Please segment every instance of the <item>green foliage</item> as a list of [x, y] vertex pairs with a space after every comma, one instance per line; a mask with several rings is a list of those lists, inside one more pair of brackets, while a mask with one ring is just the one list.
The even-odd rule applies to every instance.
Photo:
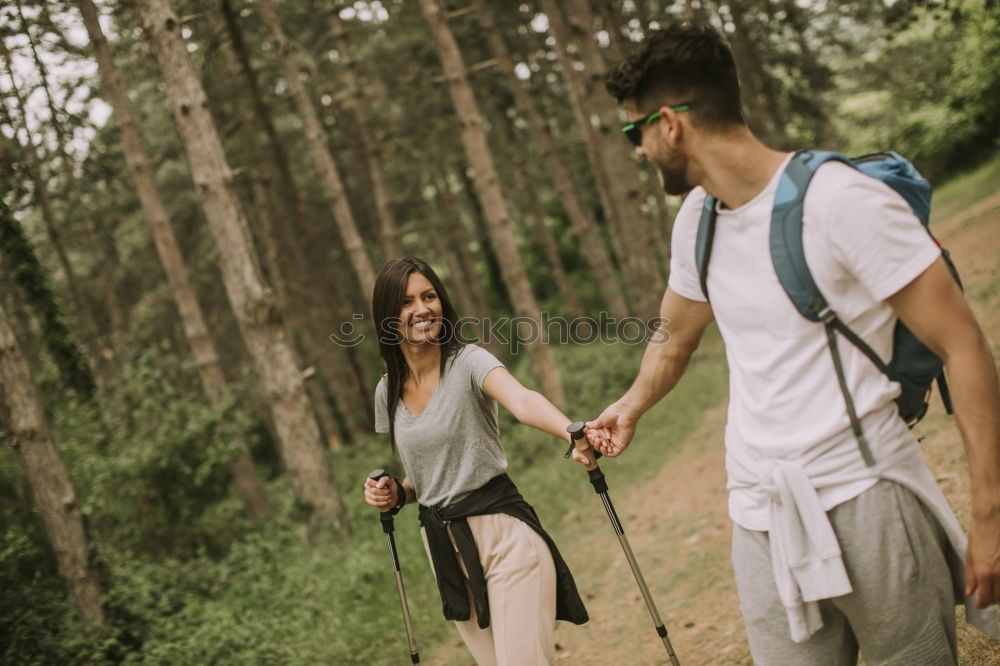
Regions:
[[49, 285], [48, 279], [19, 223], [13, 216], [6, 202], [0, 199], [0, 258], [9, 268], [26, 301], [39, 321], [42, 340], [60, 370], [63, 380], [83, 397], [89, 399], [93, 397], [96, 386], [86, 360], [66, 324]]
[[1000, 96], [1000, 7], [994, 2], [968, 0], [952, 3], [930, 2], [907, 8], [889, 28], [884, 40], [877, 40], [863, 67], [847, 75], [855, 81], [846, 88], [854, 91], [843, 101], [839, 130], [850, 139], [851, 149], [860, 153], [888, 147], [910, 158], [933, 183], [939, 183], [970, 168], [995, 153], [1000, 135], [1000, 110], [995, 103]]
[[157, 555], [186, 556], [198, 551], [222, 552], [243, 525], [239, 503], [228, 500], [230, 475], [228, 464], [237, 454], [237, 443], [255, 444], [252, 438], [257, 419], [248, 409], [237, 407], [231, 395], [221, 417], [217, 417], [189, 376], [175, 370], [172, 377], [163, 366], [165, 348], [147, 350], [122, 371], [108, 422], [116, 437], [106, 449], [95, 451], [88, 447], [89, 438], [78, 438], [77, 433], [84, 433], [91, 414], [79, 409], [59, 412], [55, 424], [67, 462], [79, 473], [78, 485], [90, 490], [83, 508], [92, 517], [91, 528], [139, 551]]

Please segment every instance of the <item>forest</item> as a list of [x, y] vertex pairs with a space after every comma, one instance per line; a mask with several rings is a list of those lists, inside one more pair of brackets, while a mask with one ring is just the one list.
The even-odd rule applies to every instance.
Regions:
[[[937, 189], [996, 157], [1000, 135], [1000, 3], [990, 0], [28, 0], [1, 0], [0, 9], [0, 497], [0, 662], [12, 664], [197, 663], [401, 663], [406, 645], [382, 533], [359, 488], [371, 468], [401, 469], [387, 439], [373, 432], [373, 390], [384, 369], [375, 344], [370, 298], [376, 273], [391, 258], [414, 254], [434, 266], [478, 338], [520, 378], [576, 418], [589, 418], [627, 387], [642, 356], [641, 342], [622, 321], [641, 327], [656, 314], [668, 275], [671, 221], [681, 201], [664, 195], [656, 171], [638, 159], [619, 130], [626, 117], [604, 87], [605, 73], [651, 31], [674, 20], [711, 24], [728, 39], [737, 61], [749, 125], [764, 142], [779, 149], [821, 148], [856, 154], [892, 149], [910, 159]], [[592, 497], [556, 441], [501, 415], [511, 465], [544, 503], [543, 520]], [[448, 641], [413, 515], [401, 514], [398, 540], [422, 643]], [[669, 434], [678, 437], [725, 394], [725, 370], [700, 376]], [[520, 333], [565, 321], [547, 342]], [[543, 490], [578, 485], [579, 495]]]

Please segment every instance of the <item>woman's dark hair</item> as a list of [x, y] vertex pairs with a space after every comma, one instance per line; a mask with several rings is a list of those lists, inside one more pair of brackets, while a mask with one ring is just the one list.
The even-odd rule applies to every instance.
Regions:
[[387, 370], [387, 385], [386, 404], [388, 416], [390, 443], [395, 449], [394, 415], [403, 395], [403, 387], [409, 371], [399, 345], [401, 335], [398, 328], [408, 280], [413, 273], [420, 273], [431, 283], [440, 301], [442, 310], [442, 326], [437, 342], [441, 347], [440, 372], [443, 377], [447, 360], [464, 345], [458, 338], [458, 315], [443, 284], [433, 269], [420, 258], [410, 256], [390, 261], [382, 268], [375, 281], [372, 300], [373, 317], [378, 338], [378, 348]]
[[606, 78], [606, 89], [620, 104], [632, 99], [641, 113], [650, 113], [664, 105], [690, 104], [693, 122], [710, 129], [727, 129], [737, 124], [745, 124], [741, 106], [740, 89], [736, 66], [731, 50], [719, 33], [710, 26], [673, 23], [649, 33], [638, 49], [610, 71]]

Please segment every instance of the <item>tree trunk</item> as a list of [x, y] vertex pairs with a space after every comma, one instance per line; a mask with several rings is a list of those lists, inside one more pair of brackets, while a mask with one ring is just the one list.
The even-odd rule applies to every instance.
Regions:
[[[482, 203], [477, 193], [477, 189], [474, 179], [470, 177], [463, 163], [455, 172], [447, 172], [445, 176], [446, 190], [452, 193], [456, 201], [468, 211], [472, 232], [471, 237], [478, 246], [488, 277], [488, 282], [496, 301], [499, 301], [501, 310], [514, 313], [515, 308], [510, 294], [504, 281], [500, 261], [490, 235], [489, 226]], [[449, 186], [452, 181], [461, 184], [456, 192]], [[489, 308], [490, 313], [495, 312], [495, 308]]]
[[218, 134], [207, 108], [207, 100], [190, 62], [177, 18], [164, 0], [141, 0], [138, 5], [150, 46], [163, 81], [168, 101], [186, 151], [193, 181], [218, 253], [224, 284], [247, 349], [251, 356], [269, 403], [278, 435], [280, 452], [291, 477], [293, 491], [311, 513], [310, 528], [314, 537], [327, 532], [345, 538], [349, 531], [347, 515], [333, 480], [314, 414], [309, 404], [291, 347], [284, 333], [281, 312], [275, 305], [273, 296], [262, 280], [257, 259], [253, 252], [245, 216], [232, 189], [232, 174], [226, 161]]
[[[487, 219], [489, 234], [501, 262], [502, 275], [517, 314], [541, 330], [540, 312], [530, 285], [510, 227], [509, 216], [482, 124], [482, 119], [470, 85], [466, 76], [464, 63], [456, 42], [447, 26], [444, 14], [435, 0], [419, 0], [420, 9], [433, 34], [439, 56], [443, 65], [451, 97], [462, 126], [462, 138], [468, 160], [475, 172], [475, 185]], [[550, 348], [535, 338], [525, 345], [533, 359], [533, 368], [542, 389], [549, 399], [561, 406], [565, 401], [554, 356]]]
[[[243, 165], [239, 168], [246, 173], [257, 224], [257, 237], [263, 248], [269, 281], [275, 290], [280, 310], [287, 314], [287, 331], [301, 359], [296, 365], [310, 365], [303, 374], [306, 389], [322, 430], [331, 449], [337, 451], [342, 448], [340, 427], [320, 383], [324, 368], [316, 373], [317, 359], [329, 344], [317, 343], [316, 327], [329, 327], [330, 311], [314, 304], [313, 278], [299, 237], [291, 231], [289, 224], [276, 224], [272, 199], [258, 165], [265, 163], [258, 151], [253, 125], [254, 116], [243, 95], [236, 93], [234, 97], [233, 118], [219, 118], [219, 125], [239, 127], [237, 144]], [[239, 75], [235, 49], [219, 48], [221, 66], [212, 68], [224, 81], [235, 80]], [[353, 404], [359, 397], [348, 392], [352, 402], [342, 402], [341, 411], [354, 416]], [[343, 372], [329, 378], [331, 385], [345, 387]], [[350, 432], [360, 431], [363, 427], [358, 419], [348, 419]], [[279, 238], [292, 255], [291, 261], [286, 261], [280, 247]], [[226, 33], [225, 26], [215, 26], [218, 17], [211, 15], [210, 27]], [[339, 357], [342, 351], [331, 349], [329, 353]], [[320, 280], [321, 287], [326, 281]]]
[[[363, 362], [355, 348], [340, 348], [326, 337], [345, 322], [353, 323], [350, 310], [343, 302], [343, 281], [336, 280], [330, 274], [326, 259], [315, 259], [316, 252], [310, 253], [306, 249], [322, 250], [322, 244], [312, 242], [313, 232], [307, 221], [304, 203], [293, 178], [288, 156], [274, 123], [271, 111], [261, 91], [237, 17], [230, 0], [221, 0], [222, 13], [235, 60], [250, 92], [256, 119], [265, 134], [272, 161], [277, 171], [286, 222], [277, 224], [281, 241], [290, 252], [294, 295], [304, 303], [310, 314], [302, 323], [300, 331], [310, 349], [316, 350], [314, 359], [341, 414], [348, 433], [367, 432], [371, 430], [373, 388], [364, 373]], [[299, 233], [292, 233], [288, 221], [293, 221]]]
[[88, 561], [88, 548], [82, 517], [73, 486], [55, 447], [36, 392], [4, 311], [0, 305], [0, 426], [16, 451], [33, 495], [37, 509], [43, 520], [58, 563], [58, 568], [83, 619], [90, 623], [103, 624], [104, 620], [97, 574]]
[[[276, 238], [276, 233], [270, 198], [267, 193], [267, 189], [253, 164], [258, 163], [253, 146], [254, 138], [251, 131], [245, 131], [243, 138], [244, 145], [248, 146], [251, 154], [251, 161], [246, 168], [251, 190], [251, 197], [258, 224], [258, 237], [264, 248], [264, 258], [270, 280], [270, 284], [274, 285], [278, 306], [282, 312], [289, 312], [292, 307], [288, 287], [288, 280]], [[336, 420], [327, 403], [325, 394], [318, 382], [314, 368], [308, 367], [303, 374], [304, 385], [328, 445], [334, 451], [342, 450], [343, 445]], [[300, 322], [289, 326], [290, 338], [297, 339], [303, 335], [304, 322]], [[310, 343], [296, 345], [307, 352], [302, 355], [310, 365], [315, 362], [308, 350], [316, 349]], [[242, 123], [245, 128], [249, 127], [244, 116]]]
[[70, 208], [78, 212], [94, 254], [104, 293], [104, 298], [110, 320], [111, 346], [119, 363], [127, 358], [126, 323], [122, 308], [116, 295], [112, 268], [114, 264], [112, 260], [113, 250], [108, 252], [108, 243], [102, 242], [95, 222], [84, 202], [79, 182], [74, 172], [73, 162], [66, 148], [65, 132], [59, 117], [59, 112], [52, 96], [46, 68], [39, 56], [27, 21], [23, 13], [21, 1], [16, 0], [16, 7], [27, 42], [40, 77], [42, 87], [51, 117], [50, 122], [55, 132], [57, 144], [57, 151], [62, 162], [63, 173], [69, 186], [71, 202]]
[[440, 220], [452, 220], [452, 224], [443, 224], [446, 237], [453, 250], [457, 253], [462, 270], [468, 281], [475, 309], [474, 314], [483, 318], [490, 314], [489, 303], [486, 287], [475, 264], [475, 259], [470, 249], [471, 241], [468, 229], [464, 221], [457, 198], [450, 188], [447, 182], [443, 180], [435, 185], [436, 194], [435, 198], [440, 214]]
[[[462, 218], [455, 207], [439, 192], [433, 200], [433, 205], [421, 197], [421, 209], [427, 222], [427, 228], [435, 255], [448, 269], [451, 279], [447, 282], [448, 292], [454, 294], [461, 310], [460, 317], [475, 317], [479, 324], [475, 327], [479, 343], [499, 359], [503, 359], [504, 350], [497, 340], [493, 340], [488, 334], [488, 310], [483, 287], [468, 247], [469, 241]], [[461, 333], [469, 333], [464, 328]]]
[[[656, 262], [664, 276], [668, 273], [670, 258], [669, 241], [669, 230], [672, 224], [672, 219], [669, 213], [656, 168], [647, 161], [644, 166], [648, 195], [652, 197], [654, 204], [650, 215], [651, 229], [650, 236], [655, 250]], [[606, 29], [613, 35], [622, 36], [627, 29], [622, 23], [620, 9], [614, 0], [602, 0], [599, 4]], [[630, 49], [626, 40], [613, 38], [612, 42], [618, 59], [623, 60], [629, 53]], [[644, 34], [648, 32], [648, 14], [639, 17]], [[637, 12], [642, 3], [635, 0]]]
[[[258, 0], [257, 4], [262, 20], [277, 48], [285, 80], [300, 115], [309, 144], [309, 151], [332, 208], [332, 213], [341, 235], [343, 243], [364, 294], [373, 294], [375, 273], [361, 237], [336, 164], [328, 146], [328, 138], [319, 118], [311, 97], [302, 81], [291, 44], [287, 40], [270, 0]], [[312, 60], [305, 54], [301, 54], [307, 60]]]
[[[622, 266], [633, 307], [641, 317], [657, 316], [665, 285], [663, 267], [657, 258], [654, 237], [657, 231], [653, 216], [646, 200], [646, 189], [642, 184], [643, 167], [619, 130], [621, 123], [616, 103], [604, 87], [606, 63], [595, 38], [593, 29], [594, 21], [588, 0], [568, 0], [570, 24], [575, 26], [576, 36], [574, 40], [585, 62], [586, 96], [589, 105], [598, 115], [601, 125], [596, 131], [602, 146], [603, 164], [607, 171], [607, 180], [617, 212], [615, 216], [621, 245], [627, 257]], [[555, 23], [565, 34], [564, 21], [560, 15]], [[553, 0], [544, 0], [548, 5]]]
[[742, 92], [742, 97], [748, 109], [748, 123], [752, 130], [767, 143], [781, 134], [783, 125], [775, 118], [775, 98], [768, 95], [769, 86], [768, 76], [759, 53], [747, 25], [746, 8], [736, 1], [727, 5], [734, 27], [731, 40], [734, 56], [738, 65], [738, 71]]
[[775, 21], [774, 10], [778, 8], [784, 8], [787, 17], [786, 24], [794, 31], [799, 49], [802, 72], [807, 76], [811, 88], [809, 96], [813, 98], [819, 143], [827, 149], [836, 151], [839, 147], [839, 141], [827, 109], [833, 108], [827, 101], [823, 91], [833, 88], [832, 73], [819, 61], [806, 33], [809, 22], [809, 18], [795, 2], [787, 0], [777, 7], [768, 5], [770, 19]]
[[[651, 14], [649, 9], [648, 0], [633, 0], [636, 12], [644, 37], [647, 36], [650, 30]], [[686, 4], [689, 4], [691, 0], [686, 0]], [[690, 17], [686, 17], [686, 20], [690, 20]]]
[[[446, 267], [448, 274], [447, 286], [450, 293], [454, 295], [458, 303], [459, 316], [463, 318], [481, 315], [472, 296], [469, 284], [469, 278], [465, 275], [460, 263], [457, 261], [455, 249], [446, 243], [447, 225], [443, 218], [432, 213], [430, 206], [427, 201], [421, 199], [422, 212], [426, 221], [426, 233], [430, 238], [433, 250], [438, 260]], [[457, 223], [453, 220], [451, 224]]]
[[599, 0], [600, 13], [605, 30], [609, 33], [610, 42], [618, 58], [622, 59], [627, 55], [629, 50], [625, 40], [625, 27], [622, 21], [621, 10], [621, 3], [614, 0]]
[[268, 138], [268, 144], [273, 162], [279, 177], [279, 184], [289, 221], [296, 223], [301, 234], [307, 238], [312, 234], [306, 221], [306, 212], [305, 205], [293, 178], [289, 158], [277, 130], [270, 110], [258, 83], [238, 21], [238, 15], [232, 5], [232, 0], [221, 0], [220, 7], [234, 55], [250, 92], [257, 119]]
[[[43, 372], [44, 366], [41, 350], [35, 338], [32, 322], [31, 311], [17, 289], [13, 287], [14, 280], [6, 256], [8, 248], [2, 230], [0, 230], [0, 249], [3, 253], [0, 257], [0, 305], [10, 313], [12, 329], [15, 331], [16, 341], [27, 363], [30, 376], [38, 376]], [[5, 223], [0, 222], [0, 227]]]
[[[548, 19], [567, 86], [571, 103], [584, 136], [588, 157], [616, 245], [632, 312], [641, 317], [652, 317], [657, 314], [665, 283], [653, 255], [648, 212], [643, 210], [641, 172], [631, 155], [625, 140], [616, 129], [617, 113], [614, 101], [603, 90], [597, 91], [592, 84], [589, 93], [577, 75], [568, 48], [570, 37], [556, 0], [542, 0], [542, 6]], [[589, 32], [576, 42], [586, 62], [589, 79], [593, 85], [596, 76], [603, 76], [603, 63], [591, 44], [593, 36]], [[600, 115], [601, 129], [595, 128], [590, 116], [596, 112]], [[581, 11], [586, 18], [590, 16], [589, 7], [586, 12]]]
[[512, 59], [500, 33], [496, 27], [493, 13], [486, 0], [473, 0], [485, 36], [517, 105], [527, 122], [532, 139], [541, 156], [558, 194], [563, 208], [579, 240], [582, 253], [593, 275], [606, 307], [615, 318], [625, 318], [628, 314], [628, 309], [617, 280], [611, 259], [605, 248], [598, 225], [579, 198], [572, 180], [557, 153], [554, 141], [546, 128], [534, 103], [516, 76]]
[[331, 29], [335, 47], [339, 53], [344, 81], [348, 89], [354, 92], [351, 105], [354, 110], [356, 121], [366, 160], [376, 210], [380, 226], [380, 240], [384, 262], [401, 256], [401, 248], [398, 236], [397, 223], [392, 208], [384, 171], [384, 152], [382, 146], [383, 142], [367, 121], [367, 114], [372, 107], [367, 97], [350, 44], [347, 38], [345, 28], [336, 8], [332, 8], [329, 14]]
[[575, 318], [582, 318], [584, 314], [582, 305], [570, 281], [561, 257], [557, 241], [546, 223], [546, 217], [535, 190], [525, 182], [524, 173], [527, 169], [526, 161], [514, 159], [510, 162], [515, 166], [511, 171], [514, 183], [514, 190], [521, 194], [520, 200], [525, 203], [526, 215], [531, 221], [531, 229], [540, 245], [562, 299], [565, 311]]
[[[99, 22], [97, 9], [92, 0], [77, 0], [98, 62], [102, 90], [113, 111], [112, 117], [120, 134], [126, 165], [152, 233], [154, 244], [172, 294], [205, 394], [216, 413], [220, 413], [225, 380], [216, 349], [206, 326], [199, 302], [188, 277], [187, 267], [179, 250], [174, 231], [159, 193], [139, 132], [138, 127], [112, 59], [110, 48]], [[270, 514], [270, 506], [261, 481], [246, 446], [240, 442], [236, 459], [230, 465], [234, 483], [240, 493], [247, 515], [256, 520]]]
[[[101, 370], [107, 367], [103, 363], [97, 327], [86, 299], [79, 286], [80, 282], [66, 252], [56, 220], [56, 215], [45, 179], [39, 155], [27, 123], [24, 99], [14, 77], [13, 65], [4, 39], [0, 37], [0, 49], [10, 78], [11, 90], [25, 130], [26, 143], [23, 148], [30, 176], [35, 186], [35, 199], [40, 208], [48, 237], [53, 246], [68, 289], [75, 312], [83, 328], [83, 337], [91, 351], [95, 363], [105, 379], [110, 377]], [[93, 394], [93, 386], [86, 388], [81, 385], [85, 392], [83, 396], [89, 399]], [[12, 141], [17, 142], [16, 126], [11, 117], [10, 123], [15, 132]]]

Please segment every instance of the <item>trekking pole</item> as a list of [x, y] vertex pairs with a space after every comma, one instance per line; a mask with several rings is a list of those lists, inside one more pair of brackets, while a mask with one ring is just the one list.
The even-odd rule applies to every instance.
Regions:
[[[394, 536], [394, 517], [390, 511], [380, 513], [380, 520], [383, 531], [387, 537], [387, 542], [392, 562], [409, 646], [411, 661], [414, 665], [420, 663], [407, 602]], [[383, 469], [375, 469], [367, 477], [376, 482], [383, 477], [388, 476]], [[403, 492], [402, 486], [397, 492]]]
[[[659, 615], [646, 583], [637, 563], [618, 516], [608, 495], [608, 487], [603, 473], [595, 461], [593, 467], [588, 469], [588, 474], [595, 491], [601, 498], [611, 522], [653, 621], [657, 633], [662, 640], [672, 665], [679, 666], [679, 662], [673, 649], [666, 629]], [[586, 423], [580, 421], [570, 424], [567, 428], [573, 441], [570, 445], [567, 456], [575, 445], [576, 441], [585, 437], [584, 429]], [[601, 455], [595, 451], [595, 456]]]

